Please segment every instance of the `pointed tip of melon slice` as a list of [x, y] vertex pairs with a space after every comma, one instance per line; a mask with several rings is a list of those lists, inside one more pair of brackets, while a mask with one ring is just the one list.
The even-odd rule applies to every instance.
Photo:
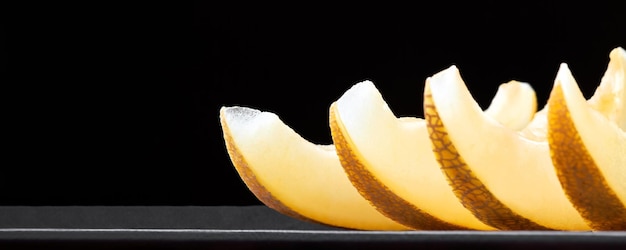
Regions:
[[[596, 230], [626, 230], [626, 171], [623, 167], [626, 163], [626, 136], [614, 123], [600, 112], [586, 102], [578, 86], [566, 64], [561, 64], [556, 81], [548, 102], [548, 139], [552, 161], [564, 191], [574, 206], [591, 227]], [[613, 99], [619, 98], [614, 91], [605, 91], [599, 90], [594, 94], [594, 98], [607, 101]], [[621, 105], [617, 102], [605, 102], [602, 108], [613, 109], [612, 105]], [[618, 84], [611, 83], [613, 88]]]
[[593, 96], [589, 99], [589, 103], [599, 112], [615, 123], [621, 130], [626, 131], [626, 91], [625, 87], [626, 77], [626, 52], [622, 47], [617, 47], [610, 52], [608, 66]]
[[272, 194], [257, 178], [254, 171], [250, 166], [244, 155], [237, 145], [237, 143], [233, 137], [231, 130], [241, 130], [243, 125], [245, 127], [247, 123], [256, 118], [263, 112], [255, 109], [244, 107], [235, 106], [231, 107], [220, 107], [220, 123], [222, 127], [225, 144], [232, 163], [247, 187], [262, 203], [278, 212], [297, 219], [324, 224], [306, 217], [295, 211], [275, 197]]
[[483, 112], [491, 117], [497, 117], [498, 122], [505, 126], [514, 130], [520, 130], [526, 127], [533, 118], [537, 110], [537, 102], [534, 89], [527, 83], [512, 80], [499, 86], [496, 94], [489, 107]]

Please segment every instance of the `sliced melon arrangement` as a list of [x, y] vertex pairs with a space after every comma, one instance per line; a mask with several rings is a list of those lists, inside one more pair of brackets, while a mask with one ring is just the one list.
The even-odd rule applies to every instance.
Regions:
[[503, 126], [484, 114], [472, 98], [459, 73], [454, 66], [427, 79], [424, 95], [424, 110], [433, 150], [440, 165], [457, 197], [476, 217], [487, 224], [497, 228], [513, 230], [536, 229], [547, 229], [552, 228], [566, 230], [588, 229], [586, 224], [568, 200], [562, 190], [551, 161], [547, 142], [533, 141], [523, 137], [516, 131]]
[[[460, 204], [447, 183], [432, 152], [424, 119], [409, 117], [396, 118], [377, 90], [371, 82], [365, 82], [356, 85], [346, 92], [330, 109], [330, 125], [333, 138], [340, 159], [351, 181], [360, 192], [365, 197], [382, 213], [391, 218], [412, 228], [427, 229], [478, 229], [489, 230], [493, 228], [482, 223]], [[536, 111], [535, 93], [527, 83], [511, 82], [506, 84], [502, 84], [487, 111], [494, 119], [515, 129], [523, 126], [529, 122]], [[511, 113], [518, 114], [511, 117]]]
[[246, 107], [223, 107], [220, 111], [220, 119], [227, 151], [236, 170], [251, 192], [264, 204], [285, 215], [308, 221], [337, 227], [366, 230], [626, 230], [626, 50], [617, 48], [610, 52], [608, 67], [593, 96], [586, 101], [566, 64], [561, 64], [546, 106], [538, 112], [535, 93], [529, 84], [513, 81], [501, 84], [489, 107], [483, 110], [473, 98], [456, 66], [452, 66], [427, 78], [424, 87], [424, 118], [395, 116], [373, 83], [366, 81], [356, 84], [329, 106], [329, 126], [334, 145], [316, 145], [301, 137], [275, 114]]

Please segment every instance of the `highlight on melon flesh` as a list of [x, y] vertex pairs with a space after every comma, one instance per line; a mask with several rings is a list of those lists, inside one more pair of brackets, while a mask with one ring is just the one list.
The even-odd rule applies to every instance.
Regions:
[[[461, 205], [441, 172], [432, 152], [425, 121], [415, 117], [396, 117], [372, 82], [365, 81], [355, 85], [332, 105], [330, 111], [330, 123], [333, 140], [343, 167], [353, 184], [381, 213], [403, 224], [414, 228], [428, 230], [493, 230], [494, 228], [484, 224]], [[515, 129], [524, 127], [531, 119], [536, 110], [536, 102], [534, 90], [526, 83], [513, 81], [500, 86], [487, 112], [493, 117], [507, 124]]]
[[[591, 229], [565, 195], [553, 166], [547, 141], [540, 136], [534, 137], [525, 136], [524, 132], [515, 130], [502, 125], [482, 111], [471, 95], [455, 65], [426, 79], [424, 95], [424, 112], [433, 151], [442, 171], [461, 203], [475, 216], [486, 224], [499, 229], [508, 230], [587, 230]], [[531, 129], [542, 129], [535, 127], [542, 124], [530, 122]], [[545, 116], [536, 114], [534, 119], [545, 120]]]
[[548, 137], [553, 163], [562, 186], [569, 199], [592, 228], [596, 230], [626, 230], [626, 135], [625, 131], [626, 117], [626, 52], [621, 48], [616, 48], [611, 52], [609, 66], [593, 98], [587, 103], [567, 65], [562, 64], [557, 77], [556, 85], [551, 94], [548, 104]]
[[303, 138], [281, 121], [275, 114], [244, 107], [221, 107], [220, 118], [227, 150], [233, 164], [242, 179], [253, 194], [267, 206], [283, 214], [296, 218], [344, 228], [368, 230], [407, 230], [408, 228], [382, 215], [361, 196], [348, 180], [332, 145], [316, 145]]
[[537, 102], [535, 92], [531, 86], [527, 83], [512, 80], [499, 86], [497, 92], [488, 108], [484, 111], [486, 115], [492, 117], [499, 123], [514, 130], [520, 130], [526, 127], [532, 121], [537, 110]]

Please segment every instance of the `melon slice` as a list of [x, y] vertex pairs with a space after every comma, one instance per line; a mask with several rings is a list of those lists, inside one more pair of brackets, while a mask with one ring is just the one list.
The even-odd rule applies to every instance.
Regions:
[[275, 114], [244, 107], [223, 107], [220, 111], [220, 118], [227, 149], [233, 164], [244, 182], [256, 197], [269, 207], [279, 212], [292, 217], [338, 227], [367, 230], [407, 230], [408, 228], [382, 215], [360, 195], [348, 179], [344, 172], [333, 145], [316, 145], [307, 141], [286, 125]]
[[[425, 121], [419, 118], [409, 117], [396, 118], [372, 82], [366, 81], [355, 85], [330, 107], [330, 124], [334, 142], [343, 166], [354, 186], [383, 214], [405, 225], [415, 228], [429, 230], [466, 229], [489, 230], [495, 229], [477, 219], [458, 201], [440, 170], [432, 152]], [[492, 117], [514, 129], [525, 127], [536, 111], [536, 102], [534, 90], [527, 84], [513, 81], [500, 86], [487, 112]]]
[[561, 65], [556, 85], [551, 94], [548, 105], [548, 137], [553, 163], [560, 181], [567, 196], [590, 226], [596, 230], [626, 230], [626, 134], [624, 130], [626, 126], [626, 52], [621, 48], [616, 48], [611, 53], [609, 66], [593, 98], [587, 103], [571, 73], [565, 64]]
[[[484, 223], [499, 229], [508, 230], [589, 230], [590, 228], [565, 195], [552, 165], [547, 140], [541, 140], [541, 136], [531, 137], [502, 125], [484, 113], [472, 97], [456, 67], [453, 66], [427, 79], [424, 94], [424, 111], [433, 150], [444, 174], [462, 204]], [[545, 115], [536, 115], [534, 119], [545, 120]], [[529, 125], [542, 126], [537, 121]], [[531, 126], [530, 129], [543, 130]]]

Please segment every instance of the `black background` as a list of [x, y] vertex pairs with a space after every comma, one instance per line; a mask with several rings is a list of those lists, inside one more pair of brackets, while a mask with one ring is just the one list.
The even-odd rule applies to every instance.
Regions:
[[531, 83], [537, 92], [540, 107], [544, 105], [560, 62], [567, 62], [586, 96], [591, 95], [605, 70], [610, 50], [618, 46], [626, 47], [626, 5], [623, 1], [607, 2], [543, 1], [539, 3], [488, 1], [477, 3], [429, 2], [421, 1], [404, 6], [268, 5], [250, 5], [218, 6], [207, 2], [178, 4], [53, 4], [25, 6], [7, 21], [6, 84], [17, 89], [5, 92], [8, 100], [6, 122], [13, 126], [5, 131], [8, 147], [0, 175], [0, 205], [247, 205], [260, 204], [241, 182], [226, 153], [217, 113], [221, 106], [243, 105], [277, 113], [285, 122], [311, 142], [326, 144], [331, 143], [327, 122], [329, 105], [354, 84], [366, 79], [373, 80], [397, 116], [422, 116], [421, 97], [425, 78], [455, 63], [481, 106], [486, 107], [500, 83], [514, 79]]

